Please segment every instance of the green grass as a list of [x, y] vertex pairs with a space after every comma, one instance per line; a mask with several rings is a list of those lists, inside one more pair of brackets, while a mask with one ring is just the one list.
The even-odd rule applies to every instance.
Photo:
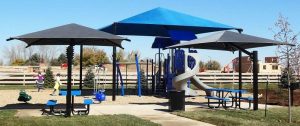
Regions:
[[59, 116], [39, 117], [15, 117], [16, 110], [4, 110], [0, 111], [0, 126], [41, 126], [39, 125], [46, 126], [103, 126], [154, 126], [158, 126], [160, 125], [146, 120], [141, 119], [131, 115], [123, 115], [125, 114], [117, 115], [110, 115], [90, 116], [92, 115], [86, 116], [74, 116], [70, 118], [67, 118]]
[[256, 126], [268, 126], [266, 125], [275, 126], [286, 126], [284, 125], [299, 126], [300, 124], [300, 107], [293, 107], [292, 112], [293, 117], [292, 119], [293, 123], [288, 123], [288, 109], [286, 108], [275, 108], [269, 109], [267, 113], [267, 117], [264, 117], [264, 110], [253, 111], [251, 110], [213, 110], [201, 109], [193, 111], [186, 112], [182, 111], [172, 113], [174, 114], [192, 119], [201, 121], [213, 124], [219, 126], [230, 126], [234, 125], [249, 126], [249, 125]]

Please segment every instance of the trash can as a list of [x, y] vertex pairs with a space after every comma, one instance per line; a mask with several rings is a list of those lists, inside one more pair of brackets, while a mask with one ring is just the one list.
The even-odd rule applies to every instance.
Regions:
[[168, 92], [169, 104], [169, 111], [173, 111], [180, 110], [184, 111], [185, 109], [185, 92], [184, 90], [178, 91], [174, 90], [172, 90]]

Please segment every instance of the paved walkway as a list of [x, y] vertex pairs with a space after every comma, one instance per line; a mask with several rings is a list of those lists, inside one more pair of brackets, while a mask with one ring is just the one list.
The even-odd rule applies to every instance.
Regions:
[[163, 126], [208, 126], [212, 126], [214, 125], [210, 124], [182, 117], [177, 116], [169, 113], [170, 112], [165, 112], [169, 109], [168, 108], [167, 106], [157, 105], [142, 105], [131, 104], [127, 105], [93, 105], [90, 110], [94, 110], [89, 114], [93, 115], [110, 114], [128, 114], [136, 116], [162, 125]]

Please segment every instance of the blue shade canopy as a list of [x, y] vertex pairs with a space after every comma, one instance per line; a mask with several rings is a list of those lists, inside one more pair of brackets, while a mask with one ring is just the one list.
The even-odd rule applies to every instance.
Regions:
[[171, 10], [163, 8], [156, 8], [145, 12], [131, 17], [115, 23], [105, 27], [100, 30], [114, 34], [121, 35], [129, 35], [152, 36], [160, 36], [169, 37], [168, 30], [179, 30], [190, 31], [194, 33], [194, 34], [211, 32], [215, 31], [235, 29], [241, 31], [242, 29], [237, 28], [219, 23], [196, 17], [178, 12]]
[[172, 40], [179, 40], [179, 41], [183, 40], [187, 41], [192, 40], [197, 38], [195, 34], [193, 32], [187, 31], [173, 30], [171, 30], [168, 32]]
[[180, 41], [176, 40], [172, 40], [171, 38], [157, 37], [156, 37], [153, 43], [151, 48], [163, 48], [173, 45], [180, 43]]

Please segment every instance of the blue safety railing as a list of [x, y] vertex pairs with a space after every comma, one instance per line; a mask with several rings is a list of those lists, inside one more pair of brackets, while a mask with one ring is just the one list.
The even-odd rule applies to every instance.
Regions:
[[117, 63], [117, 85], [119, 83], [119, 79], [120, 79], [121, 85], [121, 96], [124, 96], [125, 95], [124, 86], [124, 85], [121, 72], [120, 69], [120, 65], [121, 64]]
[[138, 81], [137, 85], [138, 91], [138, 95], [140, 98], [142, 94], [141, 93], [141, 76], [139, 64], [137, 54], [135, 54], [136, 67], [137, 73], [137, 77]]

